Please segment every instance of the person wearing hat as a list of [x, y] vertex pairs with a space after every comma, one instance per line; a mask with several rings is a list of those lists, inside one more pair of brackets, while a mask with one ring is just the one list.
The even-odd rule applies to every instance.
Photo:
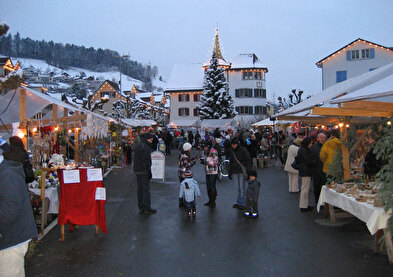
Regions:
[[152, 214], [156, 213], [156, 210], [151, 208], [150, 185], [150, 179], [152, 178], [151, 167], [152, 164], [151, 155], [152, 150], [151, 145], [154, 139], [153, 135], [149, 132], [144, 135], [142, 139], [140, 144], [135, 148], [134, 155], [134, 161], [133, 166], [134, 172], [137, 178], [137, 184], [138, 206], [140, 214]]
[[261, 185], [260, 183], [257, 179], [257, 172], [254, 170], [250, 170], [248, 174], [248, 179], [249, 177], [248, 184], [246, 194], [245, 196], [246, 200], [246, 205], [245, 212], [243, 215], [248, 218], [256, 218], [259, 216], [258, 211], [258, 203], [259, 193]]
[[29, 192], [25, 182], [24, 171], [21, 163], [11, 160], [4, 159], [3, 152], [9, 150], [8, 145], [5, 141], [0, 138], [0, 174], [1, 178], [0, 187], [0, 276], [25, 276], [24, 267], [24, 257], [27, 252], [29, 244], [32, 238], [36, 238], [38, 234], [31, 204]]
[[292, 163], [294, 162], [296, 155], [297, 157], [298, 150], [302, 140], [301, 138], [296, 138], [293, 143], [293, 144], [289, 146], [288, 151], [286, 162], [284, 168], [284, 170], [288, 172], [289, 193], [290, 192], [299, 192], [299, 170], [292, 167]]
[[217, 151], [218, 155], [218, 157], [221, 157], [222, 156], [222, 152], [221, 147], [222, 139], [220, 138], [215, 138], [213, 144], [214, 149]]
[[213, 208], [216, 206], [216, 202], [215, 204], [217, 193], [216, 184], [218, 173], [218, 153], [216, 149], [214, 147], [211, 141], [209, 141], [205, 143], [205, 148], [206, 158], [204, 161], [205, 168], [206, 174], [206, 185], [209, 201], [203, 205]]
[[[183, 145], [180, 157], [179, 158], [178, 176], [180, 184], [185, 178], [185, 173], [187, 170], [191, 170], [192, 167], [195, 163], [195, 159], [191, 159], [191, 155], [192, 145], [187, 142], [183, 144]], [[183, 199], [179, 198], [179, 207], [184, 207], [184, 203]]]
[[248, 177], [247, 172], [251, 167], [251, 159], [249, 154], [247, 150], [241, 146], [237, 137], [234, 137], [231, 141], [231, 149], [229, 161], [230, 161], [230, 176], [237, 182], [237, 186], [238, 194], [236, 203], [233, 206], [233, 208], [243, 209], [245, 208], [246, 200], [244, 197], [246, 192], [247, 186], [247, 179]]
[[189, 217], [193, 216], [194, 218], [196, 215], [196, 198], [201, 196], [200, 190], [197, 181], [193, 179], [193, 175], [191, 171], [186, 169], [185, 174], [185, 178], [181, 183], [180, 187], [179, 198], [184, 200], [184, 202], [186, 209], [187, 216]]

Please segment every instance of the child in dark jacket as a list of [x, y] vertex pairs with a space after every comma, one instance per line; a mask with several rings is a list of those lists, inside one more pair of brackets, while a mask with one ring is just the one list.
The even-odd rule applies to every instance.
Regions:
[[248, 218], [256, 218], [259, 216], [258, 213], [258, 200], [261, 183], [256, 179], [257, 177], [257, 173], [255, 170], [251, 170], [248, 175], [249, 181], [248, 180], [248, 185], [245, 197], [246, 199], [246, 206], [244, 216]]

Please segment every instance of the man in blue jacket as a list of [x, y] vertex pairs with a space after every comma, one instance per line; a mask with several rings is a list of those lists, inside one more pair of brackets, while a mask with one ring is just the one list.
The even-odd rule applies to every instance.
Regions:
[[0, 176], [1, 180], [0, 185], [0, 276], [25, 276], [24, 265], [24, 257], [27, 252], [29, 243], [31, 239], [37, 237], [37, 230], [30, 201], [29, 193], [25, 182], [25, 178], [22, 164], [11, 160], [4, 160], [2, 153], [6, 148], [7, 144], [0, 138]]
[[146, 133], [142, 138], [140, 143], [135, 149], [134, 154], [133, 165], [134, 173], [137, 178], [137, 186], [138, 204], [139, 212], [144, 215], [157, 213], [155, 212], [157, 211], [151, 208], [150, 193], [150, 179], [152, 178], [151, 167], [152, 163], [151, 156], [152, 149], [151, 146], [154, 138], [152, 133]]

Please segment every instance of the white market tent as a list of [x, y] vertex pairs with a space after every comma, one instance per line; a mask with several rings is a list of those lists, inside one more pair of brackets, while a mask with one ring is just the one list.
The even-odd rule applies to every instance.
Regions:
[[310, 113], [316, 115], [321, 113], [316, 112], [318, 110], [317, 106], [321, 106], [322, 108], [331, 107], [330, 101], [340, 98], [346, 95], [361, 89], [369, 86], [375, 83], [392, 75], [393, 73], [393, 63], [391, 63], [375, 70], [368, 72], [358, 76], [336, 84], [305, 100], [300, 103], [272, 116], [281, 119], [291, 119], [295, 120], [294, 117], [296, 113], [308, 110], [312, 110]]
[[[39, 113], [43, 111], [48, 105], [53, 104], [57, 105], [57, 114], [62, 114], [66, 110], [87, 114], [87, 122], [86, 126], [82, 126], [82, 134], [86, 133], [89, 137], [99, 132], [98, 136], [105, 136], [107, 132], [107, 128], [98, 128], [99, 125], [104, 126], [106, 122], [114, 122], [121, 123], [129, 127], [146, 126], [150, 126], [157, 123], [154, 120], [147, 120], [124, 119], [119, 122], [110, 117], [87, 110], [65, 102], [36, 90], [35, 89], [23, 87], [16, 90], [12, 90], [4, 95], [0, 95], [0, 123], [3, 127], [0, 132], [0, 136], [6, 139], [12, 135], [12, 129], [11, 124], [20, 122], [20, 90], [23, 89], [26, 93], [26, 118], [31, 119]], [[46, 125], [50, 125], [52, 120], [54, 122], [57, 120], [52, 118], [52, 113], [49, 112], [41, 118], [43, 121], [50, 122]], [[4, 125], [8, 126], [8, 132], [5, 130]], [[69, 121], [73, 121], [71, 117]]]
[[213, 129], [218, 128], [221, 130], [226, 130], [235, 128], [237, 125], [237, 121], [233, 118], [229, 119], [205, 119], [201, 121], [201, 123], [200, 127], [203, 129]]
[[273, 121], [269, 118], [267, 118], [253, 124], [252, 125], [256, 127], [263, 126], [270, 126], [278, 124], [291, 124], [297, 122], [295, 121], [279, 120]]
[[170, 122], [167, 126], [167, 127], [172, 128], [199, 128], [201, 123], [199, 119], [181, 119], [179, 120], [174, 120]]

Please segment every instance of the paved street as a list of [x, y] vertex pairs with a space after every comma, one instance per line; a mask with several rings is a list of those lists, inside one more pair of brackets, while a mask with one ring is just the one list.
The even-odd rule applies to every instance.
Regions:
[[108, 230], [106, 235], [95, 236], [93, 226], [82, 226], [74, 233], [66, 232], [65, 241], [60, 241], [60, 229], [58, 225], [36, 244], [34, 251], [27, 257], [27, 276], [216, 276], [393, 276], [393, 266], [389, 265], [387, 256], [373, 254], [373, 240], [364, 223], [354, 218], [342, 220], [334, 225], [314, 211], [303, 213], [298, 208], [298, 193], [288, 193], [287, 174], [281, 168], [257, 169], [262, 185], [259, 203], [261, 215], [258, 220], [244, 219], [239, 211], [232, 208], [236, 198], [236, 189], [229, 179], [225, 179], [218, 184], [217, 208], [210, 209], [202, 205], [207, 201], [203, 167], [199, 163], [193, 167], [194, 177], [199, 183], [203, 195], [197, 203], [197, 215], [195, 219], [186, 218], [184, 210], [178, 208], [177, 152], [173, 151], [171, 156], [167, 159], [165, 183], [152, 183], [152, 207], [158, 210], [158, 214], [147, 216], [138, 214], [136, 199], [136, 182], [131, 169], [115, 169], [104, 179], [109, 201], [106, 206]]

